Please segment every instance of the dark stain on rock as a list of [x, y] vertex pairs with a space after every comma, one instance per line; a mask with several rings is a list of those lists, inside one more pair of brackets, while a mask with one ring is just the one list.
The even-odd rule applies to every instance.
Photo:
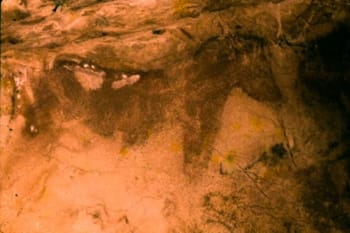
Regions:
[[2, 44], [8, 43], [12, 45], [14, 45], [19, 44], [23, 42], [23, 40], [19, 38], [16, 36], [17, 37], [13, 36], [8, 36], [4, 38], [3, 38], [1, 42], [2, 42]]
[[109, 35], [108, 32], [101, 31], [97, 30], [90, 30], [85, 32], [82, 36], [75, 40], [77, 42], [88, 41], [86, 40], [97, 38], [104, 37]]
[[271, 152], [272, 154], [280, 159], [282, 159], [287, 153], [287, 151], [284, 146], [283, 143], [279, 143], [274, 145], [271, 147]]
[[197, 73], [193, 79], [186, 80], [185, 91], [185, 109], [188, 121], [184, 123], [184, 135], [183, 146], [185, 163], [192, 163], [196, 162], [202, 163], [198, 166], [205, 166], [209, 158], [214, 140], [217, 133], [220, 128], [220, 118], [227, 99], [234, 85], [235, 81], [230, 74], [230, 56], [232, 51], [228, 51], [226, 46], [222, 47], [222, 43], [219, 42], [217, 38], [212, 38], [205, 42], [194, 55], [198, 65], [192, 71]]
[[204, 10], [212, 12], [213, 11], [219, 11], [225, 9], [226, 9], [232, 6], [232, 1], [222, 0], [208, 0], [207, 3], [207, 4], [204, 8]]
[[[263, 164], [267, 166], [275, 166], [279, 164], [286, 156], [287, 155], [287, 151], [283, 144], [284, 143], [277, 143], [272, 146], [268, 152], [263, 152], [259, 158], [257, 162], [261, 162]], [[249, 166], [249, 168], [256, 164], [257, 163], [253, 163], [253, 164]]]
[[99, 45], [101, 46], [97, 46], [94, 50], [87, 53], [86, 57], [92, 61], [90, 62], [97, 64], [102, 67], [106, 69], [127, 71], [129, 67], [123, 66], [123, 65], [121, 57], [116, 52], [114, 47], [106, 45]]
[[25, 20], [20, 23], [23, 25], [34, 25], [42, 22], [47, 18], [45, 17], [36, 17], [36, 18], [28, 20]]
[[[226, 76], [234, 79], [234, 83], [245, 91], [249, 95], [253, 98], [260, 101], [277, 102], [281, 101], [281, 93], [274, 80], [273, 77], [269, 61], [264, 51], [264, 46], [266, 46], [266, 42], [261, 38], [242, 34], [242, 35], [231, 36], [221, 39], [215, 37], [211, 38], [202, 44], [196, 52], [194, 56], [198, 59], [200, 53], [203, 58], [201, 62], [205, 64], [212, 62], [218, 62], [223, 61], [231, 67]], [[216, 72], [223, 72], [219, 66]]]
[[89, 7], [103, 2], [110, 1], [108, 0], [82, 0], [80, 1], [73, 1], [69, 2], [68, 7], [72, 10], [79, 10], [83, 8]]
[[105, 136], [112, 135], [115, 128], [125, 133], [123, 137], [125, 143], [131, 145], [144, 142], [150, 135], [154, 126], [163, 121], [166, 109], [166, 106], [169, 102], [169, 93], [161, 91], [169, 88], [164, 75], [162, 71], [157, 70], [145, 72], [136, 72], [141, 76], [141, 80], [137, 83], [131, 86], [124, 87], [118, 90], [114, 90], [110, 88], [113, 81], [108, 74], [105, 82], [100, 90], [92, 91], [89, 95], [89, 116], [86, 122], [97, 132]]
[[52, 109], [58, 106], [58, 100], [57, 96], [53, 92], [50, 85], [48, 85], [46, 78], [43, 78], [38, 85], [35, 91], [35, 97], [37, 101], [33, 104], [26, 108], [24, 115], [26, 119], [26, 123], [25, 127], [23, 131], [24, 136], [28, 136], [32, 137], [42, 132], [46, 132], [53, 128]]
[[17, 21], [22, 20], [30, 16], [30, 14], [29, 12], [19, 8], [13, 8], [15, 9], [10, 9], [12, 10], [2, 12], [2, 16], [1, 17], [4, 22], [9, 21]]
[[[57, 58], [54, 67], [48, 74], [48, 78], [42, 78], [41, 82], [36, 91], [36, 96], [37, 102], [29, 107], [25, 115], [27, 120], [27, 125], [24, 131], [34, 135], [30, 126], [36, 126], [41, 133], [55, 127], [52, 119], [55, 112], [59, 109], [63, 112], [66, 120], [73, 119], [77, 119], [82, 121], [95, 132], [106, 137], [112, 136], [116, 130], [123, 132], [123, 140], [126, 145], [133, 145], [139, 143], [143, 143], [149, 136], [155, 126], [163, 121], [165, 116], [166, 106], [171, 100], [171, 93], [163, 90], [169, 90], [169, 84], [164, 74], [161, 70], [153, 70], [145, 72], [141, 71], [117, 71], [109, 69], [103, 69], [104, 74], [102, 87], [92, 90], [85, 90], [74, 75], [74, 69], [88, 63], [90, 60], [85, 60], [78, 56], [67, 55]], [[123, 73], [140, 75], [140, 81], [133, 85], [129, 85], [116, 90], [112, 88], [112, 84], [116, 79], [116, 77], [120, 77]], [[96, 63], [93, 69], [103, 70]]]
[[240, 81], [240, 85], [245, 92], [250, 96], [255, 99], [259, 101], [266, 102], [278, 102], [282, 100], [282, 95], [273, 78], [272, 72], [267, 59], [263, 54], [258, 54], [259, 59], [251, 59], [251, 64], [247, 65], [244, 69], [237, 70], [237, 75], [240, 75], [241, 79]]
[[[217, 74], [218, 70], [222, 71], [226, 68], [224, 64], [216, 64], [219, 66], [206, 66], [194, 80], [188, 81], [185, 88], [185, 109], [190, 121], [186, 123], [184, 127], [184, 146], [183, 144], [185, 159], [185, 163], [190, 163], [194, 160], [198, 160], [198, 156], [204, 156], [200, 154], [204, 151], [207, 155], [211, 152], [213, 143], [216, 135], [220, 127], [220, 118], [224, 105], [233, 86], [230, 79], [221, 74]], [[208, 158], [201, 158], [205, 160]]]

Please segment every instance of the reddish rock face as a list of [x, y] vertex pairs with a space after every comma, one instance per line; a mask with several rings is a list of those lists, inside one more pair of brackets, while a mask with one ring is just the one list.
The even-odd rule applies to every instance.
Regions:
[[7, 0], [2, 2], [1, 29], [0, 200], [0, 232], [12, 233], [23, 232], [153, 232], [348, 232], [350, 219], [349, 192], [349, 117], [350, 111], [349, 82], [349, 3], [344, 1], [268, 0], [264, 1], [246, 0], [213, 1], [209, 0], [129, 0], [113, 1], [81, 0], [75, 1]]

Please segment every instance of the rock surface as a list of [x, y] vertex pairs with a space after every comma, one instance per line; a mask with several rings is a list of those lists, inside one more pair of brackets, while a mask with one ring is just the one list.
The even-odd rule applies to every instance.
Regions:
[[1, 6], [0, 199], [0, 233], [54, 233], [59, 232], [92, 233], [157, 233], [306, 232], [343, 233], [350, 229], [350, 121], [350, 11], [350, 1], [344, 0], [83, 0], [2, 0]]

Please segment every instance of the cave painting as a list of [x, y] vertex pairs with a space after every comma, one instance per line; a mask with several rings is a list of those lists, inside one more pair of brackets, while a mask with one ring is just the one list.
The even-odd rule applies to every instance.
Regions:
[[349, 116], [350, 112], [349, 53], [349, 5], [347, 1], [233, 0], [222, 1], [206, 0], [143, 0], [101, 1], [95, 0], [61, 1], [5, 0], [1, 3], [1, 79], [0, 154], [0, 233], [37, 232], [108, 233], [117, 232], [155, 233], [244, 232], [346, 232], [349, 228]]

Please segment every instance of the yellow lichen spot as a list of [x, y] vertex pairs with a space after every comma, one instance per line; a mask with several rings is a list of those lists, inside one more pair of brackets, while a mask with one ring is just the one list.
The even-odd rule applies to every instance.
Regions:
[[263, 129], [263, 123], [260, 118], [253, 116], [255, 117], [251, 117], [249, 121], [251, 126], [252, 126], [254, 130], [258, 131], [262, 131]]
[[122, 147], [124, 148], [121, 148], [119, 154], [122, 156], [127, 156], [128, 152], [129, 152], [127, 148], [126, 147]]
[[260, 177], [266, 177], [266, 179], [269, 174], [269, 172], [267, 168], [266, 167], [262, 167], [258, 170], [258, 174], [256, 174]]
[[221, 166], [222, 172], [230, 174], [231, 173], [234, 171], [236, 158], [236, 153], [235, 151], [231, 151], [226, 154], [225, 154], [221, 163]]
[[172, 152], [179, 152], [183, 149], [182, 148], [181, 144], [177, 143], [172, 143], [170, 148]]
[[3, 87], [4, 88], [6, 89], [7, 88], [12, 88], [12, 84], [10, 80], [9, 79], [6, 79], [1, 83]]
[[233, 163], [236, 157], [236, 153], [235, 151], [231, 151], [229, 152], [225, 155], [224, 160], [229, 163]]
[[221, 156], [217, 154], [215, 154], [211, 156], [211, 161], [215, 164], [219, 164], [222, 160]]
[[92, 141], [88, 138], [84, 136], [81, 138], [81, 142], [84, 147], [87, 147], [91, 145]]
[[237, 122], [234, 122], [232, 125], [232, 129], [235, 131], [237, 131], [241, 129], [241, 124]]

